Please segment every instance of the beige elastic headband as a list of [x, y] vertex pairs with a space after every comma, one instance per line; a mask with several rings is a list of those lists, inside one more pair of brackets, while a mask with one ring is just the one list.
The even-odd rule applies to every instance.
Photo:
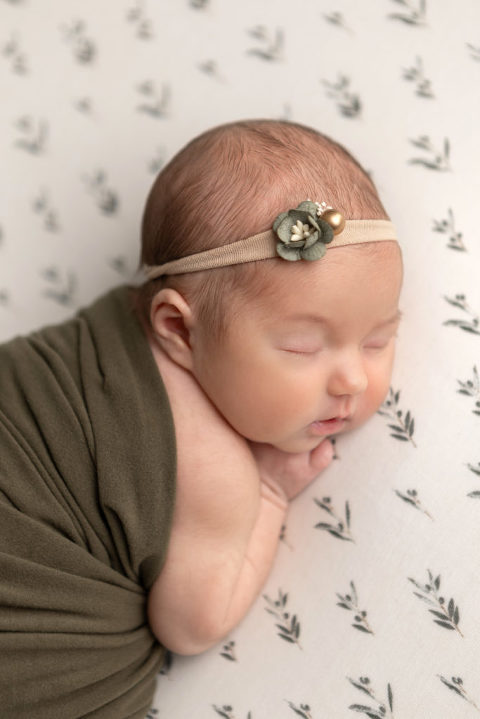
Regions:
[[308, 200], [303, 202], [294, 210], [282, 213], [276, 218], [272, 229], [236, 242], [177, 259], [157, 266], [144, 265], [144, 272], [147, 279], [152, 280], [161, 276], [187, 273], [278, 257], [289, 261], [304, 260], [310, 261], [322, 258], [327, 248], [331, 248], [362, 243], [397, 240], [394, 225], [388, 220], [345, 220], [342, 214], [324, 203], [314, 203]]

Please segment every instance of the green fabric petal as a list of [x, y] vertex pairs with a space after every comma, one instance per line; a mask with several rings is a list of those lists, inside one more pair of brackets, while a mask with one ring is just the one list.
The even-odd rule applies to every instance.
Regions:
[[301, 253], [303, 250], [291, 248], [279, 241], [276, 248], [277, 250], [277, 254], [281, 256], [285, 260], [292, 261], [296, 261], [301, 259]]
[[276, 231], [281, 222], [288, 216], [288, 212], [283, 212], [278, 215], [273, 224], [273, 231]]
[[292, 221], [292, 225], [295, 224], [299, 220], [304, 224], [310, 224], [310, 220], [308, 212], [298, 210], [294, 209], [288, 212], [288, 216]]
[[333, 228], [326, 221], [319, 218], [318, 222], [320, 227], [321, 239], [322, 242], [328, 244], [333, 240], [334, 236]]
[[319, 241], [314, 245], [306, 249], [300, 250], [300, 254], [303, 259], [309, 261], [317, 260], [321, 258], [325, 255], [326, 251], [326, 247], [323, 242]]
[[308, 221], [311, 226], [314, 227], [321, 235], [321, 230], [319, 224], [317, 224], [317, 218], [314, 216], [309, 215]]
[[286, 212], [284, 217], [277, 226], [276, 231], [277, 235], [284, 243], [288, 243], [291, 238], [291, 228], [294, 223]]
[[320, 233], [319, 231], [315, 231], [306, 239], [304, 245], [304, 249], [307, 249], [313, 245], [318, 241], [320, 237]]
[[317, 207], [314, 202], [308, 200], [302, 202], [298, 205], [296, 209], [305, 211], [310, 215], [313, 217], [316, 217]]

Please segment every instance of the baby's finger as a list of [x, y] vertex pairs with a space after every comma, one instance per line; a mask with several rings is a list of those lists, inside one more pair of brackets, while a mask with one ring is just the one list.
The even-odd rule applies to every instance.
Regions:
[[312, 468], [319, 472], [326, 468], [330, 463], [333, 458], [334, 451], [333, 450], [333, 446], [330, 440], [326, 437], [310, 454], [310, 464]]

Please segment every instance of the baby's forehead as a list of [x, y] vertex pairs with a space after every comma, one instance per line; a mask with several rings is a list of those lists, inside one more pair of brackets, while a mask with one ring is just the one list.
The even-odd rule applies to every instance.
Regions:
[[305, 316], [322, 313], [322, 309], [328, 312], [334, 323], [336, 309], [341, 307], [345, 310], [351, 309], [351, 313], [360, 312], [361, 304], [365, 315], [392, 314], [397, 306], [402, 280], [401, 256], [398, 247], [392, 241], [329, 249], [322, 259], [311, 262], [300, 260], [296, 262], [273, 259], [256, 263], [255, 271], [248, 273], [241, 286], [242, 301], [238, 309], [238, 315], [255, 314], [259, 321], [281, 320], [291, 316]]
[[293, 262], [278, 258], [256, 263], [255, 273], [251, 275], [253, 288], [259, 292], [267, 294], [277, 291], [283, 291], [293, 285], [300, 292], [305, 292], [313, 286], [327, 289], [338, 284], [346, 273], [353, 275], [360, 275], [371, 272], [372, 280], [378, 273], [397, 274], [402, 264], [401, 252], [398, 243], [393, 241], [384, 241], [350, 245], [328, 249], [324, 256], [320, 259], [312, 261], [299, 260]]

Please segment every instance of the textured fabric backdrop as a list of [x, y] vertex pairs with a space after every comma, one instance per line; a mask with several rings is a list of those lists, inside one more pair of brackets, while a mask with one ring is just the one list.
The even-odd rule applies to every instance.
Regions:
[[480, 537], [480, 253], [477, 221], [480, 151], [480, 4], [475, 0], [459, 0], [454, 4], [430, 0], [337, 0], [329, 4], [323, 0], [169, 0], [81, 0], [0, 0], [0, 340], [64, 318], [107, 288], [132, 279], [137, 263], [140, 219], [145, 197], [157, 171], [187, 140], [214, 124], [249, 117], [286, 118], [310, 124], [348, 147], [371, 174], [398, 230], [404, 252], [406, 276], [401, 306], [404, 312], [391, 391], [381, 411], [364, 427], [336, 442], [337, 460], [292, 506], [272, 574], [249, 615], [224, 643], [195, 658], [172, 657], [160, 680], [149, 718], [208, 719], [345, 719], [351, 716], [467, 719], [480, 715], [478, 574]]

